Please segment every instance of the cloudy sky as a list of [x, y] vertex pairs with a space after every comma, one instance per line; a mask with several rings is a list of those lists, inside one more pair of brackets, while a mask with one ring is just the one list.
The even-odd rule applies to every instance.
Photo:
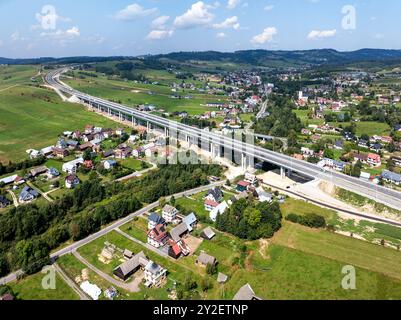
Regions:
[[382, 48], [401, 49], [400, 19], [401, 1], [397, 0], [218, 0], [112, 0], [84, 0], [80, 1], [52, 0], [0, 0], [0, 56], [16, 58], [50, 56], [99, 55], [103, 56], [118, 55], [134, 55], [165, 53], [175, 51], [202, 51], [206, 50], [229, 51], [259, 48], [277, 50], [285, 50], [323, 48], [332, 48], [340, 50], [351, 50], [363, 48]]

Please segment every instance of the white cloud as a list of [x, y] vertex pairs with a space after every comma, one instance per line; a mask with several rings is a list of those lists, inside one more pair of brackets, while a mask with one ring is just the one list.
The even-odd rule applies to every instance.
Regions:
[[60, 42], [60, 44], [64, 45], [67, 43], [71, 42], [75, 39], [79, 37], [80, 37], [80, 31], [78, 27], [75, 26], [71, 28], [64, 31], [59, 29], [55, 31], [49, 32], [43, 32], [39, 35], [43, 38], [46, 38], [56, 40]]
[[216, 36], [218, 38], [225, 38], [228, 36], [223, 32], [219, 32], [221, 33], [217, 33]]
[[228, 0], [227, 7], [227, 8], [231, 10], [236, 8], [239, 4], [242, 1], [240, 0]]
[[265, 44], [263, 43], [269, 42], [273, 40], [273, 36], [277, 34], [277, 29], [274, 27], [268, 27], [264, 29], [264, 31], [260, 34], [255, 36], [251, 39], [251, 43], [255, 44], [256, 45]]
[[12, 33], [10, 37], [12, 41], [16, 41], [20, 40], [20, 36], [19, 31], [14, 31], [16, 32]]
[[148, 34], [147, 39], [154, 40], [159, 40], [164, 39], [170, 37], [174, 34], [174, 31], [170, 30], [153, 30]]
[[213, 28], [217, 29], [221, 29], [232, 28], [236, 30], [237, 30], [240, 28], [240, 24], [238, 22], [238, 18], [237, 16], [233, 16], [233, 17], [228, 18], [224, 21], [222, 23], [218, 23], [213, 25]]
[[324, 30], [322, 31], [314, 30], [309, 33], [307, 37], [310, 40], [320, 39], [332, 37], [336, 35], [337, 31], [338, 30], [335, 29], [331, 30]]
[[169, 16], [160, 16], [152, 21], [151, 27], [154, 29], [162, 30], [166, 28], [166, 25], [165, 25], [170, 18]]
[[215, 7], [207, 5], [202, 1], [198, 1], [192, 5], [190, 9], [186, 10], [188, 11], [182, 15], [175, 18], [174, 25], [176, 28], [183, 29], [187, 29], [199, 26], [207, 25], [213, 20], [214, 16], [209, 10]]
[[79, 28], [74, 26], [75, 27], [69, 28], [71, 29], [66, 30], [66, 34], [67, 36], [78, 37], [80, 36], [80, 32]]
[[270, 5], [272, 4], [265, 6], [264, 9], [266, 11], [270, 11], [274, 9], [274, 5]]
[[158, 10], [157, 8], [147, 9], [145, 9], [141, 6], [135, 3], [130, 5], [129, 5], [125, 8], [117, 13], [115, 17], [119, 20], [123, 20], [128, 21], [133, 20], [138, 17], [143, 17], [151, 15], [157, 12]]

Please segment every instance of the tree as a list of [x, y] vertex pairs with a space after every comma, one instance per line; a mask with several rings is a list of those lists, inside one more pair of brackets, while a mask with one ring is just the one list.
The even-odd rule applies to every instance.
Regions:
[[202, 278], [200, 284], [200, 288], [201, 288], [203, 292], [205, 292], [212, 288], [212, 283], [208, 277], [204, 277], [206, 278]]
[[214, 275], [216, 273], [217, 269], [216, 265], [214, 264], [208, 263], [206, 267], [206, 273], [210, 275]]
[[324, 156], [325, 158], [334, 159], [334, 153], [332, 149], [327, 149], [327, 147], [324, 151]]
[[18, 251], [19, 260], [22, 268], [25, 273], [29, 274], [33, 274], [41, 270], [42, 268], [50, 263], [50, 257], [49, 259], [50, 250], [47, 244], [41, 240], [37, 239], [23, 240], [17, 243], [16, 248], [17, 253]]
[[89, 149], [86, 149], [83, 154], [83, 160], [88, 161], [92, 159], [91, 152]]

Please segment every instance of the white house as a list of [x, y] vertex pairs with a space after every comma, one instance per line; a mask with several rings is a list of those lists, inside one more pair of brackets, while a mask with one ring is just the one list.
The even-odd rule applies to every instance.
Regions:
[[103, 162], [103, 165], [104, 169], [109, 170], [115, 167], [116, 167], [117, 163], [116, 161], [112, 160], [107, 160]]
[[62, 171], [71, 174], [76, 174], [77, 170], [79, 166], [80, 165], [84, 163], [84, 162], [83, 158], [78, 158], [74, 160], [63, 164], [62, 169]]
[[257, 195], [258, 193], [258, 198], [260, 202], [272, 202], [273, 197], [272, 194], [268, 193], [261, 187], [260, 187], [256, 189]]
[[65, 179], [65, 185], [67, 189], [72, 189], [78, 185], [80, 184], [80, 182], [79, 178], [75, 175], [72, 174], [72, 175], [67, 176]]
[[166, 223], [171, 223], [175, 220], [177, 213], [178, 215], [178, 210], [174, 207], [170, 205], [165, 205], [162, 211], [162, 216]]
[[145, 280], [145, 286], [148, 287], [154, 286], [155, 287], [159, 287], [162, 283], [162, 281], [166, 279], [167, 270], [162, 267], [154, 262], [153, 261], [149, 261], [144, 270]]
[[218, 213], [219, 214], [223, 214], [229, 207], [227, 202], [225, 201], [224, 201], [211, 211], [209, 217], [210, 215], [210, 219], [214, 222], [216, 221]]
[[129, 142], [134, 143], [139, 140], [139, 136], [137, 135], [130, 135], [129, 139], [128, 140]]

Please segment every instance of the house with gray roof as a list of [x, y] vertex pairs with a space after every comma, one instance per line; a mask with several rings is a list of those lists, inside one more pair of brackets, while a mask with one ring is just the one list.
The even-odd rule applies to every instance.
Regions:
[[216, 235], [214, 231], [213, 231], [211, 227], [208, 227], [206, 228], [202, 231], [200, 236], [205, 239], [208, 240], [209, 240], [213, 239]]
[[148, 228], [149, 230], [153, 229], [158, 225], [162, 224], [163, 225], [165, 224], [165, 220], [159, 215], [155, 213], [150, 213], [149, 217], [148, 218]]
[[195, 214], [193, 213], [192, 213], [185, 217], [184, 216], [183, 222], [186, 223], [189, 232], [192, 232], [198, 221]]
[[197, 259], [196, 258], [196, 263], [201, 265], [206, 266], [210, 264], [211, 265], [216, 265], [217, 263], [217, 259], [214, 257], [205, 253], [206, 252], [202, 251], [201, 252]]
[[35, 190], [28, 186], [25, 186], [21, 192], [19, 196], [19, 201], [22, 202], [28, 202], [33, 200], [39, 197], [39, 193]]
[[146, 257], [143, 251], [142, 251], [127, 261], [123, 263], [115, 269], [114, 268], [113, 274], [124, 281], [125, 281], [141, 268], [145, 268], [149, 262], [149, 261]]
[[256, 296], [252, 288], [249, 283], [239, 289], [237, 293], [235, 295], [233, 299], [234, 300], [247, 301], [258, 300], [262, 300], [262, 299]]
[[180, 240], [181, 242], [181, 237], [189, 232], [187, 224], [184, 222], [183, 222], [177, 226], [170, 231], [170, 236], [177, 244]]
[[207, 199], [219, 203], [221, 202], [223, 198], [223, 194], [220, 188], [216, 187], [214, 188], [209, 190], [205, 197], [205, 199]]
[[397, 184], [395, 185], [400, 185], [401, 183], [401, 175], [387, 170], [384, 170], [381, 175], [382, 179], [387, 182], [390, 183]]

